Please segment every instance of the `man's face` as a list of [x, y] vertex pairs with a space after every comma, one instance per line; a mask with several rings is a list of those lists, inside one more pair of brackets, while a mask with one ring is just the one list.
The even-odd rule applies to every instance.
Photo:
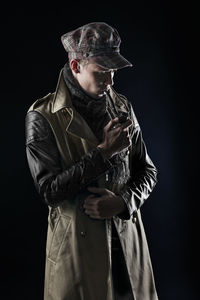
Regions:
[[96, 99], [100, 98], [108, 91], [109, 87], [113, 85], [113, 79], [115, 70], [107, 69], [105, 69], [94, 63], [89, 63], [85, 65], [80, 64], [80, 71], [77, 76], [77, 79], [80, 85], [85, 91], [88, 94], [92, 97]]

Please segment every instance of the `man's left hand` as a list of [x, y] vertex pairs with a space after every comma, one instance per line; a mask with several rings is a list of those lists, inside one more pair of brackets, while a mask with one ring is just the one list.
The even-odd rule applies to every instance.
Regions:
[[100, 219], [108, 219], [121, 213], [125, 210], [126, 207], [123, 199], [119, 196], [115, 194], [111, 191], [107, 189], [94, 187], [89, 187], [88, 189], [92, 194], [88, 196], [85, 200], [83, 207], [85, 208], [85, 213], [91, 217], [91, 218]]

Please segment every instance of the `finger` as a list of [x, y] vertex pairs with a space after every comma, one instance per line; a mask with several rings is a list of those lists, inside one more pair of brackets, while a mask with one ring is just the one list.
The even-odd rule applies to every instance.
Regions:
[[85, 213], [90, 217], [96, 219], [104, 219], [99, 215], [98, 211], [88, 209], [84, 211], [86, 212]]
[[124, 129], [122, 133], [122, 136], [125, 138], [129, 139], [130, 137], [129, 131], [126, 129]]
[[128, 134], [129, 134], [129, 128], [127, 127], [123, 129], [122, 130], [122, 131]]
[[86, 214], [87, 214], [96, 213], [94, 214], [98, 213], [98, 209], [97, 209], [96, 205], [92, 204], [86, 204], [86, 202], [83, 206], [83, 207], [85, 210]]
[[90, 192], [102, 195], [107, 194], [107, 189], [103, 188], [93, 187], [88, 187], [88, 189]]
[[101, 220], [106, 219], [101, 217], [98, 215], [94, 215], [92, 214], [88, 216], [91, 217], [89, 218]]
[[132, 143], [131, 139], [127, 139], [125, 143], [125, 148], [127, 148], [131, 146], [132, 144]]
[[133, 121], [130, 119], [127, 120], [127, 121], [121, 124], [121, 128], [123, 129], [128, 128], [133, 125]]
[[92, 206], [95, 204], [96, 204], [96, 203], [98, 200], [99, 199], [95, 197], [93, 198], [85, 199], [84, 204]]
[[122, 145], [128, 143], [129, 143], [130, 139], [129, 135], [125, 132], [121, 133], [120, 137], [121, 143]]
[[121, 139], [121, 152], [124, 148], [125, 149], [131, 145], [131, 141], [130, 138], [125, 137], [127, 136], [123, 136]]
[[88, 208], [89, 209], [85, 209], [85, 213], [88, 215], [96, 215], [97, 217], [98, 213], [97, 212]]
[[84, 209], [93, 209], [94, 208], [94, 204], [90, 203], [84, 203], [83, 206]]
[[88, 196], [87, 196], [84, 201], [92, 199], [96, 197], [96, 196], [92, 194]]
[[85, 201], [83, 205], [84, 208], [93, 208], [97, 206], [97, 200], [95, 199], [90, 199], [86, 201]]
[[113, 127], [119, 123], [119, 118], [117, 118], [119, 117], [115, 118], [110, 121], [109, 122], [105, 127], [105, 130], [108, 131], [113, 128]]

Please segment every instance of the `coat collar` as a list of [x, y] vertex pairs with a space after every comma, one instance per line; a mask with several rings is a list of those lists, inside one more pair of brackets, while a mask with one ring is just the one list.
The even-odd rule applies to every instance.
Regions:
[[62, 109], [66, 108], [68, 113], [68, 115], [70, 118], [66, 125], [66, 131], [78, 137], [86, 140], [96, 146], [100, 143], [99, 142], [98, 140], [87, 123], [81, 116], [74, 108], [72, 104], [71, 97], [64, 80], [63, 73], [63, 69], [62, 69], [59, 75], [59, 77], [51, 108], [52, 113], [55, 113]]
[[72, 104], [70, 95], [65, 83], [63, 75], [63, 68], [60, 72], [58, 81], [55, 93], [52, 104], [52, 113], [55, 113], [61, 109], [64, 108], [69, 107], [67, 108], [72, 108]]
[[[72, 103], [70, 94], [65, 83], [63, 73], [63, 69], [61, 69], [59, 76], [57, 85], [53, 100], [51, 109], [52, 113], [56, 113], [58, 111], [63, 108], [73, 108], [74, 110]], [[119, 102], [119, 95], [115, 92], [113, 88], [111, 86], [110, 91], [110, 95], [114, 102], [118, 107], [118, 105], [121, 106], [122, 104], [120, 100]], [[122, 111], [124, 110], [122, 105], [122, 107], [120, 107]]]

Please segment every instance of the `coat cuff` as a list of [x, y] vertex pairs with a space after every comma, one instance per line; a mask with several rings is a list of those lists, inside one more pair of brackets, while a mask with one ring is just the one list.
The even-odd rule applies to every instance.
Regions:
[[136, 200], [133, 192], [130, 188], [126, 186], [123, 190], [116, 194], [118, 195], [123, 199], [125, 204], [126, 204], [126, 210], [118, 215], [118, 217], [122, 219], [129, 220], [131, 217], [137, 210], [139, 206], [139, 205]]
[[[89, 152], [85, 155], [86, 162], [85, 163], [85, 169], [83, 172], [84, 176], [82, 176], [81, 185], [81, 189], [86, 187], [87, 186], [92, 182], [93, 182], [102, 175], [104, 174], [113, 167], [113, 166], [109, 159], [106, 158], [102, 150], [101, 149], [97, 147]], [[87, 163], [88, 160], [88, 165]]]

